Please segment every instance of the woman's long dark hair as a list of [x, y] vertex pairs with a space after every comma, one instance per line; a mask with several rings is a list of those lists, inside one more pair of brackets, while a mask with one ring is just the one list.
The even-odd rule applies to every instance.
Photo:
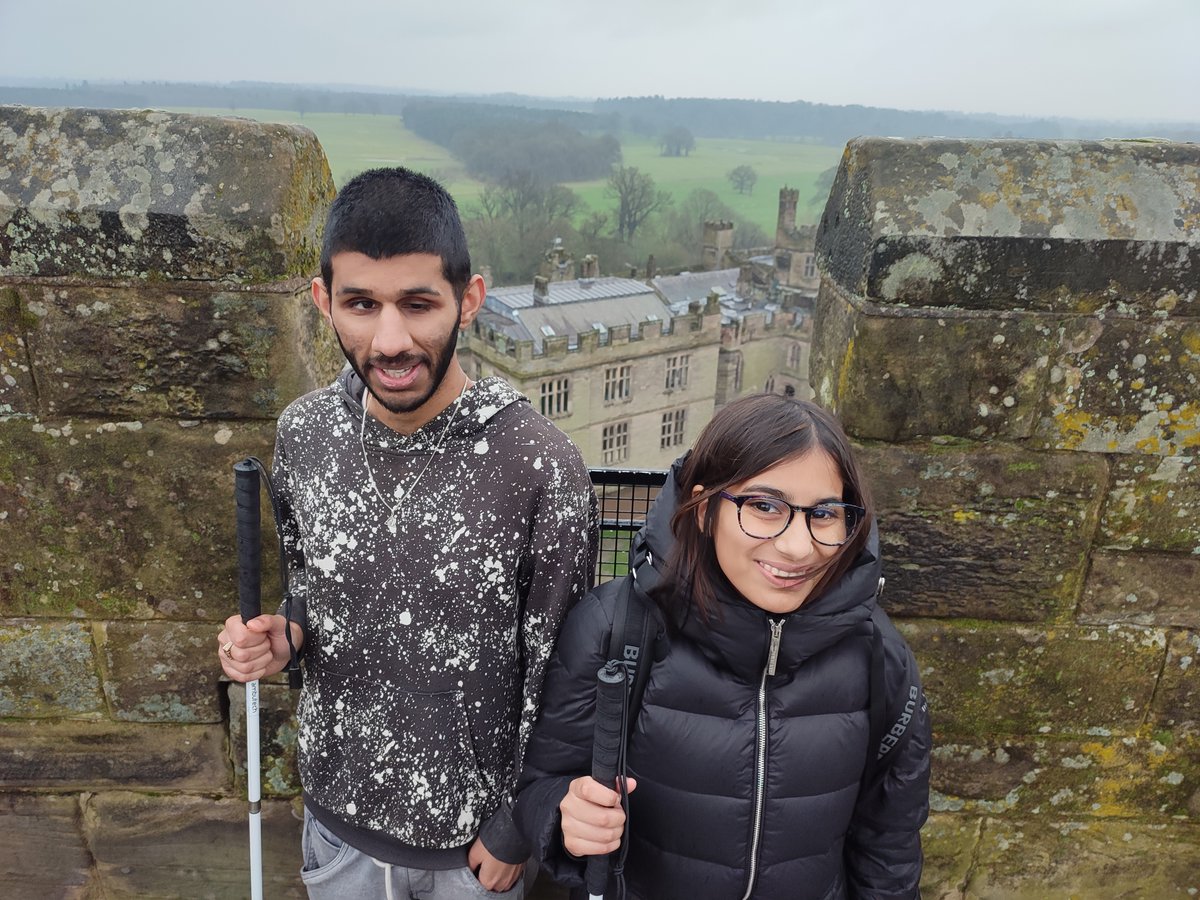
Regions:
[[[708, 620], [716, 610], [716, 586], [726, 582], [717, 562], [713, 534], [720, 504], [718, 494], [777, 465], [819, 449], [831, 456], [844, 485], [841, 500], [861, 506], [867, 511], [853, 538], [841, 547], [806, 602], [812, 602], [847, 572], [867, 542], [874, 515], [872, 504], [848, 439], [836, 418], [815, 403], [765, 392], [739, 398], [719, 410], [705, 427], [683, 465], [678, 482], [678, 507], [671, 524], [676, 543], [656, 598], [666, 608], [669, 619], [679, 622], [692, 610]], [[706, 504], [702, 526], [696, 510]], [[694, 486], [702, 485], [704, 489], [693, 495]]]

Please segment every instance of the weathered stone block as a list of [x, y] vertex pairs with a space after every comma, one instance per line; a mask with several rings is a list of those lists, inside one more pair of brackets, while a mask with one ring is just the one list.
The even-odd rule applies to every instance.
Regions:
[[20, 296], [14, 287], [0, 285], [0, 417], [17, 412], [28, 412], [36, 408], [37, 389], [34, 382], [24, 335], [37, 323], [28, 319], [29, 313], [23, 309]]
[[[298, 724], [295, 714], [299, 692], [290, 689], [284, 684], [260, 682], [259, 712], [261, 780], [263, 796], [292, 797], [300, 795], [301, 787], [296, 759]], [[231, 755], [239, 785], [245, 786], [247, 754], [246, 721], [246, 692], [244, 684], [228, 683]]]
[[[129, 792], [98, 793], [85, 804], [83, 820], [86, 838], [93, 855], [105, 897], [116, 898], [246, 898], [249, 894], [248, 808], [245, 800], [217, 800], [195, 796], [153, 797]], [[300, 878], [300, 823], [287, 802], [264, 802], [261, 817], [264, 897], [276, 898], [306, 897]]]
[[153, 111], [0, 107], [0, 276], [66, 276], [266, 283], [316, 272], [323, 219], [334, 190], [325, 154], [310, 130], [297, 126]]
[[[1169, 641], [1167, 658], [1161, 675], [1150, 722], [1159, 740], [1171, 747], [1180, 739], [1200, 740], [1200, 632], [1173, 632]], [[1194, 815], [1200, 818], [1200, 789], [1195, 798]]]
[[1200, 558], [1154, 554], [1097, 551], [1093, 556], [1079, 610], [1078, 621], [1091, 624], [1126, 623], [1163, 627], [1184, 627], [1200, 629]]
[[33, 718], [104, 713], [104, 707], [96, 665], [91, 627], [87, 623], [73, 622], [48, 623], [19, 619], [0, 620], [0, 717]]
[[881, 541], [887, 587], [882, 599], [891, 614], [1035, 621], [1073, 613], [1107, 477], [1106, 461], [1086, 454], [1030, 452], [1011, 446], [996, 444], [960, 446], [932, 444], [860, 446], [858, 455], [879, 511]]
[[909, 621], [899, 625], [919, 661], [937, 736], [948, 741], [980, 735], [1122, 736], [1134, 734], [1146, 716], [1166, 651], [1166, 635], [1163, 631], [1128, 627], [1043, 629], [1009, 625], [944, 623]]
[[1050, 365], [1057, 348], [1057, 328], [1036, 316], [937, 310], [894, 309], [851, 294], [825, 278], [818, 295], [810, 367], [810, 383], [820, 404], [836, 409], [847, 430], [857, 438], [896, 441], [935, 435], [1020, 440], [1029, 437], [1037, 423]]
[[1194, 145], [1153, 142], [910, 140], [859, 138], [848, 143], [817, 233], [816, 250], [825, 272], [853, 293], [890, 304], [973, 309], [1020, 309], [1089, 314], [1117, 305], [1138, 315], [1190, 316], [1200, 308], [1197, 277], [1200, 264], [1200, 149]]
[[1200, 378], [1200, 331], [1194, 320], [1140, 321], [1116, 318], [1058, 317], [1024, 312], [896, 308], [850, 294], [827, 278], [823, 281], [816, 308], [810, 379], [818, 401], [836, 410], [850, 434], [865, 439], [903, 441], [923, 436], [946, 435], [974, 439], [1030, 440], [1042, 448], [1170, 456], [1191, 453], [1200, 443], [1200, 404], [1195, 399]]
[[1157, 898], [1194, 896], [1200, 889], [1200, 828], [1191, 824], [1145, 825], [1136, 822], [1058, 821], [1027, 818], [1019, 821], [988, 819], [983, 830], [973, 870], [962, 896], [971, 900], [986, 898], [1010, 898], [1014, 900], [1065, 900], [1069, 898], [1109, 898], [1124, 897]]
[[115, 718], [122, 721], [181, 723], [216, 723], [222, 721], [218, 681], [221, 672], [217, 658], [216, 626], [205, 623], [152, 622], [111, 622], [98, 626], [105, 662], [104, 690]]
[[84, 844], [79, 821], [78, 798], [46, 795], [0, 794], [0, 895], [9, 898], [62, 898], [66, 900], [83, 900], [96, 896], [90, 856]]
[[1167, 821], [1192, 815], [1200, 792], [1200, 742], [1163, 731], [1151, 738], [1098, 736], [1078, 741], [1051, 741], [1022, 738], [1009, 742], [972, 744], [940, 743], [933, 750], [931, 806], [939, 811], [990, 814], [1046, 815], [1112, 818], [1139, 817], [1145, 821]]
[[208, 291], [192, 287], [182, 291], [159, 284], [122, 288], [25, 284], [5, 289], [19, 306], [14, 316], [36, 391], [12, 392], [11, 411], [48, 417], [79, 416], [274, 419], [290, 400], [330, 381], [345, 360], [312, 302], [306, 285], [254, 292]]
[[1195, 455], [1179, 455], [1171, 457], [1136, 456], [1118, 457], [1114, 460], [1112, 480], [1101, 518], [1098, 540], [1102, 545], [1123, 549], [1174, 551], [1200, 556], [1200, 462]]
[[23, 722], [0, 720], [0, 783], [9, 788], [89, 789], [106, 786], [227, 792], [233, 788], [232, 774], [226, 750], [224, 729], [219, 726], [149, 726], [71, 720]]
[[[1101, 316], [1064, 321], [1059, 327], [1061, 350], [1050, 357], [1050, 375], [1034, 440], [1047, 448], [1106, 453], [1139, 454], [1171, 456], [1196, 452], [1200, 445], [1200, 324], [1194, 319], [1141, 321], [1128, 318]], [[1200, 270], [1195, 279], [1200, 285]]]
[[[104, 619], [156, 617], [221, 621], [237, 609], [233, 463], [250, 454], [267, 460], [273, 443], [274, 423], [260, 421], [227, 423], [70, 421], [54, 424], [11, 418], [0, 426], [0, 564], [0, 615], [85, 616]], [[268, 543], [264, 549], [264, 598], [278, 597], [278, 579]], [[264, 534], [273, 538], [268, 502], [264, 499]]]
[[930, 900], [961, 900], [960, 888], [967, 882], [982, 823], [977, 818], [932, 813], [922, 830], [921, 837], [924, 865], [921, 881], [921, 896]]

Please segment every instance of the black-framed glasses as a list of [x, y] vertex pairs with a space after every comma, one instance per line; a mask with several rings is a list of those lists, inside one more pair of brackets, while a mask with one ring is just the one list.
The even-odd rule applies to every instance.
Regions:
[[793, 505], [779, 498], [762, 495], [733, 495], [721, 490], [720, 497], [736, 504], [739, 526], [746, 535], [755, 539], [766, 540], [778, 537], [788, 528], [797, 512], [803, 513], [806, 525], [814, 541], [825, 546], [841, 546], [853, 538], [865, 517], [865, 508], [840, 501], [829, 501], [811, 506]]

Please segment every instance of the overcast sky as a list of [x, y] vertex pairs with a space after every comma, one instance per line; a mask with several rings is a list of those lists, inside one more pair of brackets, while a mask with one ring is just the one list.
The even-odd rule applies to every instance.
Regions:
[[1200, 122], [1200, 0], [657, 0], [332, 0], [0, 0], [0, 82], [45, 77], [68, 80], [258, 81], [353, 84], [466, 93], [514, 92], [544, 96], [606, 97], [636, 95], [743, 98], [1102, 119]]

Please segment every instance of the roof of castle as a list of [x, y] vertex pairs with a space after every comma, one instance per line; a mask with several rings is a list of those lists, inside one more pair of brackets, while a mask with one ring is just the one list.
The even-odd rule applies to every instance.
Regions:
[[685, 272], [677, 275], [659, 276], [652, 279], [651, 284], [674, 310], [686, 312], [689, 302], [706, 302], [711, 291], [715, 290], [724, 297], [735, 296], [740, 272], [738, 267], [718, 270], [698, 272]]
[[616, 277], [549, 282], [546, 298], [535, 304], [533, 285], [491, 288], [486, 295], [485, 308], [490, 314], [484, 319], [488, 325], [515, 339], [533, 341], [536, 352], [540, 352], [544, 338], [552, 336], [567, 336], [571, 346], [577, 342], [577, 335], [598, 329], [604, 331], [617, 325], [631, 325], [631, 335], [636, 335], [641, 324], [647, 321], [660, 321], [668, 325], [672, 312], [652, 287], [638, 280]]
[[510, 310], [530, 308], [540, 304], [555, 305], [595, 300], [653, 294], [653, 289], [643, 282], [633, 279], [617, 277], [601, 277], [590, 279], [580, 279], [548, 282], [547, 295], [540, 303], [535, 303], [533, 284], [490, 288], [486, 299], [495, 301]]

